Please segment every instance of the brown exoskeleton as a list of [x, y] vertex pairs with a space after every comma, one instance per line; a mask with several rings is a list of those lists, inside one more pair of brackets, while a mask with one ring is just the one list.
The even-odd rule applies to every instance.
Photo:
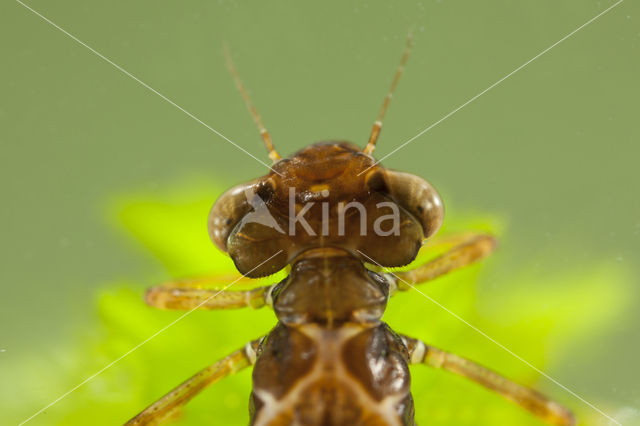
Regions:
[[382, 120], [409, 53], [409, 42], [365, 150], [344, 142], [316, 143], [285, 159], [280, 159], [227, 54], [228, 65], [258, 127], [274, 164], [267, 175], [227, 191], [216, 201], [209, 216], [209, 232], [214, 244], [230, 255], [240, 273], [251, 278], [264, 277], [291, 265], [289, 276], [280, 283], [247, 291], [218, 292], [196, 285], [171, 283], [148, 290], [146, 303], [163, 309], [217, 309], [271, 305], [280, 321], [267, 336], [256, 340], [194, 375], [129, 421], [127, 425], [158, 424], [206, 387], [237, 370], [253, 365], [253, 390], [250, 401], [251, 424], [259, 426], [312, 425], [354, 426], [363, 425], [414, 425], [414, 410], [410, 387], [409, 364], [424, 364], [464, 376], [518, 404], [547, 423], [555, 425], [574, 425], [574, 418], [569, 410], [531, 389], [515, 383], [471, 361], [397, 333], [380, 320], [390, 296], [486, 257], [496, 246], [492, 236], [476, 234], [462, 238], [455, 247], [433, 260], [410, 270], [393, 274], [380, 272], [381, 267], [406, 266], [414, 260], [423, 243], [439, 229], [444, 216], [440, 196], [428, 182], [416, 176], [383, 168], [371, 157], [381, 128]]

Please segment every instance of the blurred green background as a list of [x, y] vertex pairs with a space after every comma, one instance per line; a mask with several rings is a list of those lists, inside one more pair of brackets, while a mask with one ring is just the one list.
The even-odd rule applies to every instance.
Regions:
[[[231, 264], [207, 242], [205, 220], [210, 205], [223, 188], [265, 173], [263, 166], [14, 1], [0, 4], [2, 63], [0, 70], [0, 167], [2, 252], [0, 312], [0, 424], [18, 424], [180, 315], [147, 309], [140, 300], [144, 287], [175, 276], [230, 270]], [[383, 162], [387, 166], [427, 177], [441, 192], [446, 206], [448, 230], [491, 229], [501, 237], [499, 252], [483, 265], [428, 287], [430, 295], [625, 425], [640, 424], [640, 350], [638, 280], [640, 273], [639, 129], [640, 9], [637, 1], [626, 1]], [[610, 1], [556, 1], [270, 2], [51, 2], [32, 0], [30, 6], [261, 159], [268, 161], [256, 130], [223, 64], [222, 44], [228, 42], [242, 76], [281, 154], [285, 155], [317, 140], [344, 139], [364, 145], [396, 66], [409, 28], [415, 32], [415, 47], [388, 114], [376, 154], [381, 157], [614, 3]], [[37, 417], [28, 424], [118, 424], [183, 379], [273, 326], [274, 316], [267, 311], [196, 312]], [[610, 424], [607, 419], [414, 292], [393, 299], [386, 319], [394, 328], [471, 357], [543, 390], [578, 411], [582, 424]], [[420, 370], [414, 376], [418, 419], [424, 424], [538, 424], [509, 405], [451, 377]], [[181, 420], [184, 424], [245, 424], [250, 375], [246, 372], [199, 397]]]

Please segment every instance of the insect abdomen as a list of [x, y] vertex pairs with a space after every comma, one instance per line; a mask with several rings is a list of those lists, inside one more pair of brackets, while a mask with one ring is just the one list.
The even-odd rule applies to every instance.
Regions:
[[289, 326], [280, 323], [269, 335], [260, 348], [259, 357], [253, 372], [254, 386], [251, 407], [251, 424], [257, 426], [299, 425], [304, 426], [402, 426], [413, 425], [413, 404], [409, 389], [408, 353], [404, 346], [385, 323], [365, 324], [346, 323], [334, 329], [316, 324]]

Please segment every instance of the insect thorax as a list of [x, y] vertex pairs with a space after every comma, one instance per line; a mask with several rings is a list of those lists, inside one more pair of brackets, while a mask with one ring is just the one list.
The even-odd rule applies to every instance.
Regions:
[[280, 321], [290, 325], [314, 322], [330, 326], [347, 322], [364, 323], [378, 322], [383, 313], [388, 299], [389, 291], [388, 283], [379, 275], [366, 269], [360, 260], [341, 250], [329, 249], [319, 249], [309, 251], [293, 264], [290, 275], [272, 290], [273, 307]]

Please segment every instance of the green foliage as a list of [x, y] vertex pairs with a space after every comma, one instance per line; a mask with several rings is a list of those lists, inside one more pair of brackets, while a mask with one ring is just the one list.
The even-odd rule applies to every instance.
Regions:
[[[98, 299], [99, 322], [84, 325], [86, 332], [73, 343], [64, 343], [48, 364], [56, 367], [37, 370], [24, 367], [44, 364], [27, 357], [13, 371], [30, 371], [26, 377], [8, 372], [7, 378], [21, 384], [1, 402], [5, 413], [10, 406], [18, 422], [50, 402], [53, 395], [60, 395], [149, 338], [155, 336], [33, 420], [30, 424], [95, 425], [120, 424], [198, 370], [270, 330], [277, 320], [270, 309], [204, 312], [194, 312], [165, 329], [185, 313], [153, 310], [142, 302], [144, 287], [152, 283], [115, 282], [105, 286]], [[394, 329], [480, 362], [518, 381], [542, 388], [576, 410], [586, 425], [599, 416], [565, 392], [544, 380], [532, 369], [443, 309], [445, 307], [544, 371], [551, 372], [568, 361], [568, 354], [597, 340], [626, 309], [629, 289], [621, 270], [609, 265], [595, 265], [589, 270], [556, 272], [547, 283], [527, 283], [526, 276], [514, 277], [518, 284], [494, 294], [477, 290], [476, 278], [483, 266], [473, 266], [420, 288], [432, 301], [416, 292], [407, 292], [394, 297], [384, 318]], [[138, 195], [117, 201], [118, 220], [167, 268], [165, 278], [211, 274], [234, 274], [233, 263], [210, 243], [205, 226], [209, 208], [219, 191], [206, 183], [178, 189], [175, 193], [156, 199]], [[538, 421], [511, 404], [475, 385], [446, 373], [417, 366], [413, 372], [413, 392], [419, 425], [538, 425]], [[245, 371], [217, 384], [192, 401], [178, 420], [179, 424], [190, 425], [214, 424], [239, 425], [247, 423], [251, 372]], [[494, 219], [477, 219], [448, 224], [448, 230], [496, 230]], [[260, 283], [272, 283], [282, 278], [281, 273]]]

